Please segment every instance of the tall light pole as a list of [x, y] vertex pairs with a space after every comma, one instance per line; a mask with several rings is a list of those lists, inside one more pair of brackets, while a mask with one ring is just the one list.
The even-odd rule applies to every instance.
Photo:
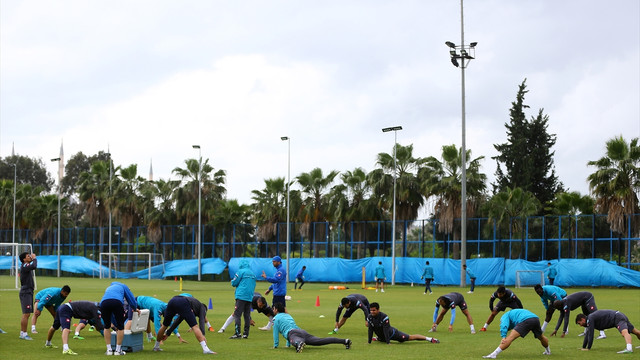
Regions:
[[290, 255], [290, 137], [284, 136], [280, 138], [283, 141], [287, 141], [288, 147], [288, 164], [287, 169], [288, 167], [287, 176], [287, 218], [286, 241], [286, 249], [287, 261], [286, 265], [287, 279], [287, 283], [289, 282], [290, 270], [289, 272], [290, 266], [290, 259], [289, 261]]
[[461, 152], [461, 232], [461, 262], [460, 287], [465, 287], [466, 275], [462, 265], [466, 265], [467, 239], [466, 232], [467, 208], [466, 187], [467, 183], [466, 178], [466, 128], [465, 85], [465, 69], [470, 61], [475, 58], [475, 47], [478, 42], [472, 42], [467, 46], [464, 41], [464, 27], [463, 4], [463, 0], [461, 0], [461, 45], [457, 45], [449, 41], [444, 43], [450, 48], [450, 56], [452, 64], [461, 69], [461, 86], [462, 118], [461, 131], [462, 135]]
[[200, 145], [194, 145], [192, 146], [194, 149], [198, 149], [199, 156], [198, 169], [198, 221], [197, 240], [196, 244], [198, 264], [198, 281], [201, 281], [201, 202], [202, 166], [201, 148]]
[[[109, 273], [108, 278], [111, 279], [111, 266], [112, 262], [111, 258], [112, 240], [112, 216], [111, 205], [109, 205], [109, 212], [108, 235], [108, 271]], [[107, 152], [109, 167], [109, 197], [111, 197], [112, 187], [112, 165], [111, 156], [110, 152]]]
[[395, 285], [395, 252], [396, 248], [395, 243], [395, 236], [396, 232], [395, 228], [396, 224], [396, 182], [397, 172], [396, 159], [397, 137], [397, 131], [402, 130], [402, 126], [396, 126], [392, 127], [382, 128], [382, 132], [387, 132], [394, 131], [394, 140], [393, 155], [394, 159], [393, 178], [393, 204], [392, 227], [392, 285]]
[[[13, 163], [14, 169], [14, 180], [13, 203], [13, 221], [12, 240], [12, 244], [15, 244], [15, 230], [16, 208], [16, 203], [17, 181], [17, 163]], [[16, 254], [14, 253], [12, 254], [11, 267], [11, 272], [15, 271], [14, 270], [14, 261], [16, 258]], [[16, 263], [16, 277], [17, 275], [17, 261]], [[16, 278], [16, 287], [17, 285], [17, 276]], [[15, 250], [15, 245], [14, 248]]]
[[[61, 239], [60, 241], [61, 233], [61, 221], [60, 217], [61, 213], [61, 180], [59, 177], [58, 186], [58, 218], [57, 241], [57, 277], [61, 277]], [[56, 162], [60, 163], [61, 158], [57, 158], [51, 159], [52, 162]]]

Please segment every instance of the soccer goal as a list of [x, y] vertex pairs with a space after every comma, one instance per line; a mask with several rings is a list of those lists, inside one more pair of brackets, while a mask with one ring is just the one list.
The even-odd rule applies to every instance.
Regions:
[[544, 276], [544, 271], [536, 270], [516, 270], [516, 288], [521, 288], [525, 287], [527, 288], [531, 288], [538, 284], [545, 285]]
[[117, 279], [118, 272], [134, 272], [147, 269], [148, 271], [148, 279], [151, 280], [152, 276], [152, 268], [161, 264], [163, 272], [165, 271], [164, 265], [165, 265], [163, 254], [152, 253], [148, 252], [130, 253], [110, 253], [105, 252], [99, 254], [100, 266], [100, 278], [109, 278], [109, 270], [116, 272], [114, 274]]
[[[0, 287], [1, 290], [14, 290], [20, 288], [19, 277], [19, 270], [21, 263], [19, 257], [20, 254], [24, 252], [33, 253], [33, 248], [31, 243], [0, 243], [0, 254], [5, 261], [8, 260], [9, 266], [9, 275], [12, 280], [7, 283], [4, 281], [1, 282]], [[36, 279], [35, 272], [33, 274], [35, 284]], [[7, 285], [10, 283], [14, 283], [14, 285]]]

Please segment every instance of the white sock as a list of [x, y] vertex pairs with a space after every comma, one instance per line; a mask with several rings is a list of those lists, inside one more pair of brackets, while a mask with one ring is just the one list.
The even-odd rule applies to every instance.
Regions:
[[626, 344], [626, 349], [629, 351], [633, 351], [633, 349], [632, 344]]
[[545, 321], [545, 323], [544, 321], [541, 327], [542, 332], [544, 332], [545, 331], [548, 324], [549, 323]]
[[221, 328], [221, 329], [225, 330], [234, 320], [235, 319], [233, 315], [229, 316]]
[[34, 325], [32, 325], [31, 328], [32, 331], [35, 331], [36, 330], [36, 326]]
[[548, 353], [551, 353], [550, 348], [550, 346], [548, 346], [545, 348]]
[[67, 344], [63, 344], [63, 351], [65, 351], [69, 350], [69, 345]]
[[489, 325], [488, 323], [485, 323], [483, 327], [484, 328], [486, 329]]
[[114, 351], [118, 352], [121, 352], [121, 345], [116, 345], [116, 350]]
[[471, 331], [475, 331], [474, 325], [472, 323], [470, 326]]
[[79, 336], [79, 332], [77, 330], [74, 335], [77, 336]]
[[494, 351], [494, 354], [497, 355], [503, 351], [499, 346], [498, 349], [497, 347]]
[[204, 340], [200, 342], [201, 348], [202, 346], [203, 351], [209, 350], [208, 346], [207, 345], [206, 340]]
[[429, 337], [425, 337], [425, 340], [428, 341], [432, 341], [433, 338]]
[[177, 332], [176, 335], [178, 338], [181, 338], [181, 336], [179, 332]]
[[603, 330], [600, 330], [600, 336], [606, 336]]
[[212, 327], [209, 321], [207, 321], [206, 324], [207, 328]]
[[112, 349], [111, 344], [107, 345], [106, 344], [107, 351], [112, 351]]

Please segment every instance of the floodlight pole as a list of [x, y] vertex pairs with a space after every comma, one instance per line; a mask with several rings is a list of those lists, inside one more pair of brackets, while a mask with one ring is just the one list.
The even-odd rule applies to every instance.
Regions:
[[[59, 176], [58, 187], [58, 215], [57, 242], [57, 277], [61, 277], [61, 242], [60, 238], [61, 234], [61, 221], [60, 217], [61, 213], [61, 180]], [[56, 162], [60, 163], [62, 158], [58, 157], [60, 158], [51, 159], [52, 162]]]
[[286, 269], [287, 275], [286, 280], [287, 284], [289, 282], [290, 272], [290, 137], [285, 136], [280, 138], [283, 141], [287, 141], [288, 147], [288, 164], [287, 169], [288, 167], [287, 178], [287, 218], [286, 241], [286, 258], [287, 256]]
[[467, 250], [467, 236], [466, 232], [467, 220], [467, 200], [466, 189], [467, 185], [466, 172], [466, 110], [465, 87], [465, 70], [470, 60], [475, 59], [475, 47], [478, 42], [473, 42], [466, 46], [464, 40], [464, 27], [463, 0], [461, 0], [461, 45], [457, 46], [453, 43], [449, 41], [444, 43], [450, 48], [450, 55], [452, 64], [461, 69], [461, 138], [462, 136], [461, 145], [461, 252], [460, 287], [466, 286], [466, 274], [463, 268], [466, 264]]
[[197, 251], [198, 267], [198, 281], [201, 281], [201, 202], [202, 166], [201, 148], [200, 145], [195, 145], [191, 146], [195, 149], [198, 149], [199, 156], [198, 169], [198, 218], [197, 243], [196, 247]]
[[[16, 208], [16, 203], [17, 181], [17, 163], [13, 163], [14, 169], [14, 180], [13, 203], [13, 214], [12, 237], [12, 244], [15, 244], [15, 230]], [[14, 270], [14, 261], [16, 258], [16, 254], [12, 253], [11, 267], [11, 272], [15, 271]], [[13, 252], [15, 248], [15, 245], [12, 250], [12, 252]], [[17, 262], [15, 263], [17, 266]]]
[[[108, 236], [108, 274], [109, 272], [108, 278], [111, 279], [111, 266], [112, 262], [111, 258], [112, 236], [112, 220], [111, 203], [111, 199], [109, 199], [109, 213]], [[109, 197], [111, 197], [112, 187], [112, 165], [111, 156], [110, 152], [107, 152], [109, 168]]]
[[397, 137], [397, 131], [402, 130], [402, 126], [396, 126], [394, 127], [382, 128], [382, 132], [387, 132], [394, 131], [394, 140], [393, 155], [394, 159], [393, 178], [393, 204], [392, 227], [392, 285], [395, 285], [395, 278], [396, 248], [395, 244], [396, 230], [395, 231], [396, 223], [396, 184], [397, 170], [396, 159]]

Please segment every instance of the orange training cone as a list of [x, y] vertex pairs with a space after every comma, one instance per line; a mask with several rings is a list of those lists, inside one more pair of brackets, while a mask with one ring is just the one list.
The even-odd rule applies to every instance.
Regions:
[[320, 306], [320, 300], [318, 295], [316, 301], [315, 306], [318, 307]]

